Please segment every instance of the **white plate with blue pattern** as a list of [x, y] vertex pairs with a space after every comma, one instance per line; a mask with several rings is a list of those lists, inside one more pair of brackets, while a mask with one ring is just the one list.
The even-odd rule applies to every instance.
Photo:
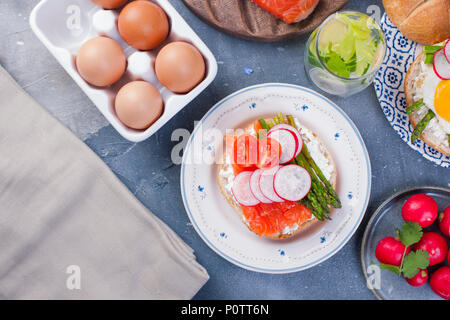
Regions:
[[381, 67], [374, 80], [374, 84], [378, 99], [385, 115], [393, 128], [408, 145], [419, 153], [425, 158], [443, 167], [450, 167], [450, 157], [443, 154], [435, 150], [419, 139], [412, 143], [410, 142], [410, 138], [413, 131], [409, 118], [406, 112], [406, 100], [404, 92], [404, 82], [407, 71], [417, 55], [423, 50], [421, 46], [407, 39], [393, 23], [389, 19], [385, 13], [381, 21], [381, 26], [384, 31], [386, 38], [387, 50], [386, 55]]
[[[357, 128], [344, 111], [328, 99], [312, 90], [299, 86], [287, 84], [270, 83], [249, 87], [236, 92], [225, 98], [210, 109], [193, 131], [185, 149], [181, 171], [181, 191], [186, 210], [193, 227], [210, 248], [228, 261], [248, 270], [267, 273], [286, 273], [300, 271], [314, 266], [326, 260], [336, 253], [347, 243], [358, 227], [365, 213], [370, 196], [371, 184], [371, 168], [369, 156], [363, 140]], [[337, 190], [344, 207], [331, 213], [332, 220], [318, 223], [293, 237], [285, 240], [272, 240], [260, 237], [248, 230], [222, 195], [217, 183], [217, 164], [211, 160], [223, 151], [222, 140], [213, 134], [225, 134], [227, 129], [233, 129], [260, 118], [272, 117], [279, 112], [295, 116], [306, 126], [315, 132], [331, 152], [337, 166], [338, 176]]]

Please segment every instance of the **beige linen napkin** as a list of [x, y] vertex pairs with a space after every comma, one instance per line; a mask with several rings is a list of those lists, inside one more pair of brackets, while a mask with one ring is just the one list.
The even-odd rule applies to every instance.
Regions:
[[0, 298], [7, 299], [191, 299], [209, 278], [204, 268], [196, 262], [193, 252], [174, 232], [144, 207], [91, 150], [26, 94], [0, 65]]

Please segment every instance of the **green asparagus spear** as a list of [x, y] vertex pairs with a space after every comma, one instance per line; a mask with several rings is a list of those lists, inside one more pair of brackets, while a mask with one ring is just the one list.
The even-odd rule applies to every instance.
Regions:
[[432, 65], [433, 63], [434, 58], [434, 54], [430, 53], [426, 53], [425, 60], [425, 64], [427, 64]]
[[279, 113], [278, 114], [279, 123], [285, 123], [286, 122], [281, 112]]
[[280, 115], [278, 115], [274, 117], [273, 120], [274, 123], [279, 124], [283, 122], [280, 122], [281, 120], [279, 116]]
[[276, 125], [279, 124], [279, 120], [278, 117], [275, 117], [272, 119], [274, 124]]
[[324, 184], [330, 196], [334, 198], [336, 200], [336, 204], [335, 207], [337, 208], [341, 208], [341, 203], [339, 197], [333, 187], [330, 183], [326, 178], [321, 170], [317, 165], [309, 153], [309, 152], [305, 144], [304, 145], [302, 151], [308, 161], [308, 162], [314, 170], [317, 175]]
[[312, 181], [311, 186], [311, 191], [309, 192], [313, 192], [317, 201], [321, 206], [323, 210], [327, 217], [330, 211], [329, 204], [329, 200], [320, 183], [311, 168], [306, 161], [302, 155], [300, 154], [294, 161], [299, 165], [306, 169], [309, 173], [311, 177]]
[[311, 210], [313, 215], [319, 220], [322, 221], [324, 220], [324, 215], [323, 208], [322, 208], [313, 194], [314, 193], [309, 192], [306, 197], [306, 199], [310, 202], [313, 209], [314, 210]]
[[305, 206], [312, 212], [314, 211], [314, 209], [310, 201], [306, 198], [305, 198], [301, 200], [300, 199], [300, 204], [304, 205]]
[[[328, 214], [330, 211], [326, 198], [323, 197], [318, 185], [313, 180], [311, 190], [308, 194], [307, 198], [313, 208], [313, 210], [310, 209], [316, 218], [320, 220], [324, 220], [324, 218], [329, 218]], [[280, 112], [274, 119], [274, 121], [278, 121], [280, 123], [286, 123], [286, 121]], [[299, 159], [300, 163], [295, 158], [294, 160], [295, 163], [303, 166], [304, 167], [308, 165], [305, 159]], [[314, 173], [310, 172], [311, 177], [315, 177]]]
[[428, 112], [416, 126], [411, 136], [411, 143], [413, 143], [418, 139], [419, 139], [423, 131], [426, 127], [430, 121], [430, 120], [434, 118], [435, 116], [434, 112], [431, 110], [428, 111]]
[[262, 128], [266, 130], [269, 130], [269, 126], [264, 119], [260, 118], [262, 119], [259, 119], [259, 122]]
[[301, 153], [295, 158], [296, 163], [300, 165], [306, 169], [310, 175], [312, 180], [312, 189], [318, 193], [319, 197], [323, 198], [323, 203], [327, 204], [326, 205], [327, 211], [329, 211], [328, 204], [330, 204], [334, 207], [338, 207], [340, 204], [334, 198], [329, 196], [327, 192], [327, 191], [322, 183], [317, 177], [314, 171], [302, 153]]
[[442, 45], [436, 45], [434, 46], [424, 46], [425, 60], [425, 64], [433, 64], [434, 56], [435, 52], [445, 47]]
[[[339, 197], [333, 187], [330, 183], [326, 178], [309, 153], [308, 149], [305, 143], [303, 143], [303, 147], [301, 152], [305, 157], [310, 166], [311, 166], [316, 174], [325, 186], [327, 191], [329, 195], [333, 200], [333, 204], [332, 205], [336, 208], [341, 208], [342, 206]], [[287, 118], [289, 124], [295, 127], [296, 127], [295, 122], [292, 116], [288, 114]]]
[[312, 167], [306, 159], [304, 155], [304, 154], [301, 153], [297, 158], [298, 159], [302, 159], [302, 167], [303, 167], [310, 173], [315, 189], [313, 190], [317, 190], [326, 203], [336, 208], [340, 208], [341, 204], [338, 197], [336, 198], [328, 193], [328, 191], [324, 185], [318, 178]]
[[444, 46], [442, 45], [427, 45], [429, 46], [424, 46], [424, 52], [426, 53], [430, 53], [434, 54], [437, 51], [444, 48]]
[[269, 129], [269, 126], [264, 119], [259, 119], [258, 121], [262, 128], [257, 133], [257, 137], [258, 139], [262, 139], [265, 138]]
[[420, 109], [424, 104], [423, 99], [420, 100], [416, 102], [412, 105], [407, 108], [406, 110], [407, 114], [410, 114]]

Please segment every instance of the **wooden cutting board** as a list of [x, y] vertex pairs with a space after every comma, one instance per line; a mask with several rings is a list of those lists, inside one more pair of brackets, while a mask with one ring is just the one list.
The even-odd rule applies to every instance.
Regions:
[[318, 5], [313, 13], [306, 19], [297, 23], [292, 24], [288, 24], [276, 18], [271, 14], [262, 9], [250, 0], [183, 0], [187, 7], [191, 9], [195, 14], [207, 23], [218, 29], [235, 36], [250, 40], [272, 42], [292, 38], [313, 31], [325, 19], [330, 15], [344, 6], [350, 0], [320, 0]]

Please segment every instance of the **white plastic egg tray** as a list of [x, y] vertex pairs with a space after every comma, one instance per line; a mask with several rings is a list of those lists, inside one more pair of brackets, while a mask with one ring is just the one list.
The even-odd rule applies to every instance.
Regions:
[[[170, 33], [166, 41], [159, 47], [150, 51], [139, 51], [126, 44], [120, 36], [117, 27], [117, 21], [120, 10], [104, 10], [99, 7], [89, 0], [42, 0], [33, 10], [30, 17], [30, 23], [32, 30], [101, 112], [111, 124], [125, 139], [135, 142], [143, 141], [152, 135], [206, 88], [214, 79], [217, 73], [217, 63], [212, 53], [204, 43], [175, 9], [167, 0], [154, 0], [167, 14], [170, 24]], [[202, 82], [189, 92], [185, 94], [176, 94], [164, 87], [158, 80], [154, 71], [154, 61], [159, 50], [167, 43], [180, 40], [191, 43], [201, 52], [205, 60], [206, 68], [206, 75]], [[123, 48], [128, 60], [127, 72], [117, 83], [105, 88], [99, 88], [90, 85], [82, 79], [76, 69], [75, 58], [80, 47], [88, 40], [101, 35], [109, 37], [117, 41]], [[115, 97], [120, 88], [128, 82], [134, 80], [145, 80], [152, 84], [159, 90], [164, 101], [164, 111], [161, 117], [147, 129], [142, 131], [131, 129], [120, 122], [115, 113], [114, 103]]]

